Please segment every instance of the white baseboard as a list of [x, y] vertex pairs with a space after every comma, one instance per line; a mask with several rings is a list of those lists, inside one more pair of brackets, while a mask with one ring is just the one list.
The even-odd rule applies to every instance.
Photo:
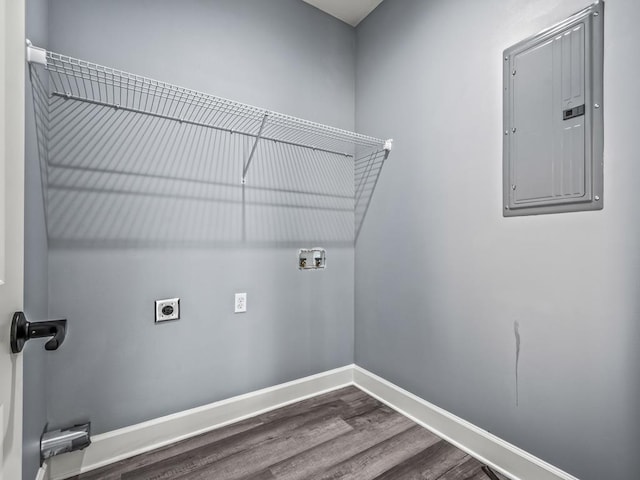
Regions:
[[85, 450], [53, 457], [49, 461], [49, 477], [40, 477], [36, 480], [60, 480], [76, 475], [213, 430], [238, 421], [317, 395], [349, 385], [354, 385], [486, 464], [514, 480], [579, 480], [573, 476], [559, 469], [482, 429], [436, 406], [356, 365], [350, 365], [340, 368], [214, 403], [94, 436], [91, 445]]
[[48, 469], [48, 464], [44, 463], [41, 468], [40, 467], [35, 478], [35, 480], [49, 480]]
[[94, 436], [91, 445], [84, 450], [53, 457], [49, 459], [50, 476], [51, 480], [59, 480], [83, 473], [118, 461], [165, 446], [280, 407], [348, 385], [353, 385], [353, 364], [336, 369], [192, 409]]
[[367, 393], [471, 455], [490, 467], [514, 480], [578, 480], [577, 478], [555, 467], [486, 431], [444, 410], [358, 366], [354, 366], [354, 384]]

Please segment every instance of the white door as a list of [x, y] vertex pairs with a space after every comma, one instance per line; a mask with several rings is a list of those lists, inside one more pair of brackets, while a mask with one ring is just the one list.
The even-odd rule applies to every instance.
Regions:
[[0, 427], [0, 480], [21, 480], [22, 422], [22, 357], [11, 353], [9, 336], [11, 320], [14, 312], [23, 309], [23, 250], [24, 198], [24, 130], [25, 62], [24, 58], [25, 46], [25, 0], [0, 0]]

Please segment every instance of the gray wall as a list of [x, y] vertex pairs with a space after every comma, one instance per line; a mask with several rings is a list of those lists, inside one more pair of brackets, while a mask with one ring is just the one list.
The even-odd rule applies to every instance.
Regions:
[[[70, 127], [74, 137], [52, 137], [52, 164], [48, 199], [51, 217], [49, 261], [49, 314], [69, 318], [69, 333], [65, 344], [49, 361], [48, 406], [52, 426], [89, 418], [98, 433], [348, 364], [353, 361], [353, 212], [345, 216], [351, 221], [348, 237], [343, 224], [332, 233], [334, 217], [329, 216], [329, 229], [295, 229], [303, 201], [287, 206], [289, 199], [274, 203], [264, 195], [281, 195], [290, 185], [283, 180], [275, 189], [251, 190], [269, 175], [282, 177], [287, 165], [257, 163], [247, 193], [252, 200], [245, 224], [250, 242], [238, 237], [240, 174], [228, 172], [232, 161], [223, 154], [203, 165], [207, 155], [200, 152], [196, 163], [184, 151], [191, 141], [187, 130], [177, 132], [184, 144], [172, 158], [169, 147], [159, 148], [155, 164], [148, 153], [138, 153], [127, 132], [108, 138], [117, 153], [100, 165], [114, 170], [99, 171], [80, 125]], [[354, 126], [355, 30], [298, 0], [138, 1], [61, 0], [50, 3], [50, 49], [59, 52], [229, 98], [348, 129]], [[298, 247], [327, 246], [330, 267], [324, 272], [298, 272], [296, 261]], [[172, 180], [174, 175], [195, 175], [214, 160], [222, 162], [226, 173], [211, 179], [212, 191], [201, 197], [199, 187]], [[181, 296], [182, 320], [157, 326], [153, 322], [153, 300]], [[248, 292], [248, 314], [233, 315], [233, 293]], [[138, 171], [136, 166], [154, 163], [152, 170]], [[127, 118], [139, 129], [141, 119], [134, 116]], [[167, 136], [159, 134], [153, 141], [162, 142]]]
[[[394, 152], [383, 171], [356, 249], [356, 363], [584, 480], [635, 478], [640, 470], [640, 402], [640, 321], [640, 250], [640, 209], [634, 188], [640, 173], [636, 110], [640, 108], [637, 86], [640, 3], [635, 0], [606, 1], [605, 44], [605, 204], [604, 211], [504, 219], [501, 208], [502, 50], [581, 9], [588, 0], [500, 0], [395, 0], [384, 2], [357, 30], [357, 130], [395, 138]], [[515, 322], [519, 322], [520, 350], [517, 400]]]
[[[27, 74], [26, 78], [25, 153], [25, 249], [24, 282], [24, 308], [29, 321], [47, 320], [48, 286], [47, 280], [48, 274], [47, 243], [37, 141], [35, 129], [34, 113], [30, 82]], [[46, 386], [45, 365], [50, 353], [44, 350], [42, 340], [32, 340], [24, 349], [23, 398], [23, 478], [31, 480], [35, 477], [39, 465], [40, 457], [39, 441], [46, 422]], [[38, 45], [47, 46], [48, 10], [47, 0], [28, 0], [26, 7], [26, 36]]]
[[[53, 50], [339, 127], [354, 128], [354, 101], [357, 131], [396, 139], [393, 154], [383, 171], [356, 248], [355, 362], [585, 480], [631, 478], [640, 468], [637, 458], [640, 385], [636, 369], [640, 359], [638, 313], [640, 211], [630, 192], [639, 172], [634, 113], [640, 106], [634, 83], [640, 67], [633, 50], [640, 36], [634, 26], [640, 6], [632, 0], [608, 0], [606, 16], [605, 107], [605, 211], [504, 220], [501, 215], [501, 53], [504, 48], [587, 5], [585, 1], [388, 0], [357, 28], [357, 40], [351, 28], [296, 0], [206, 2], [57, 0], [50, 5], [50, 46]], [[49, 195], [50, 207], [58, 217], [49, 251], [49, 315], [69, 317], [71, 331], [63, 348], [49, 358], [48, 407], [53, 426], [90, 417], [97, 433], [346, 364], [353, 360], [354, 255], [342, 226], [333, 232], [294, 228], [277, 207], [278, 229], [259, 228], [253, 242], [235, 242], [237, 231], [220, 221], [200, 243], [161, 236], [158, 215], [164, 204], [128, 201], [142, 190], [128, 170], [115, 191], [91, 191], [86, 185], [112, 182], [81, 161], [52, 171], [60, 188]], [[300, 274], [293, 265], [297, 247], [315, 246], [318, 239], [328, 242], [330, 268], [319, 274]], [[183, 299], [183, 320], [155, 327], [152, 322], [152, 300], [177, 295]], [[194, 213], [188, 201], [177, 213], [188, 236], [209, 220], [208, 209]], [[248, 314], [232, 314], [233, 292], [248, 291]], [[235, 217], [239, 210], [208, 201], [214, 215]], [[143, 218], [156, 228], [148, 239], [141, 237]], [[521, 339], [516, 382], [516, 321]], [[250, 217], [254, 226], [264, 216], [262, 210]], [[54, 160], [65, 161], [64, 149]]]

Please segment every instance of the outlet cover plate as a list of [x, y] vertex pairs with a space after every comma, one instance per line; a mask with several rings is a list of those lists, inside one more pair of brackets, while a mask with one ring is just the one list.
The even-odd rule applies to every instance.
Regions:
[[172, 320], [176, 320], [180, 319], [180, 298], [173, 298], [169, 299], [157, 300], [155, 302], [155, 322], [158, 323]]
[[247, 294], [246, 292], [244, 293], [236, 293], [235, 296], [235, 307], [234, 312], [237, 313], [245, 313], [247, 310]]

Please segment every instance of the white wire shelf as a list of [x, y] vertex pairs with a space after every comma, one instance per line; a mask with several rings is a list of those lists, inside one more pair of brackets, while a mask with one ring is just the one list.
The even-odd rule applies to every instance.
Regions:
[[270, 141], [357, 159], [377, 153], [383, 152], [385, 159], [391, 149], [391, 141], [372, 137], [282, 114], [178, 86], [34, 47], [28, 42], [27, 59], [31, 65], [43, 65], [49, 75], [50, 95], [143, 114], [254, 138], [253, 148], [244, 163], [242, 183], [246, 182], [246, 176], [259, 141]]

